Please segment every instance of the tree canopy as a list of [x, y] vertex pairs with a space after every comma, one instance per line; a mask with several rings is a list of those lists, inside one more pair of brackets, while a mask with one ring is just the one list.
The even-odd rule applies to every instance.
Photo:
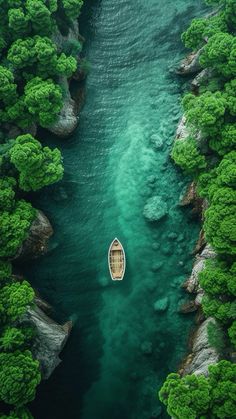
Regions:
[[33, 359], [30, 351], [26, 350], [25, 352], [17, 351], [10, 353], [0, 353], [0, 379], [1, 383], [0, 390], [0, 400], [18, 407], [22, 406], [27, 403], [28, 403], [34, 399], [36, 388], [40, 381], [41, 376], [39, 369], [39, 362]]
[[62, 178], [63, 174], [62, 158], [60, 152], [56, 147], [53, 151], [48, 147], [43, 147], [38, 140], [27, 134], [17, 137], [10, 151], [10, 159], [19, 172], [19, 184], [20, 188], [26, 191], [37, 190], [45, 186], [56, 182]]
[[184, 140], [180, 140], [175, 142], [171, 155], [177, 165], [179, 165], [185, 172], [194, 174], [198, 173], [202, 169], [206, 168], [206, 162], [205, 157], [200, 154], [197, 144], [196, 140], [190, 137]]
[[11, 212], [6, 211], [0, 212], [0, 232], [1, 242], [0, 253], [0, 257], [13, 257], [27, 236], [29, 229], [34, 218], [36, 213], [31, 204], [23, 200], [18, 200], [14, 208]]

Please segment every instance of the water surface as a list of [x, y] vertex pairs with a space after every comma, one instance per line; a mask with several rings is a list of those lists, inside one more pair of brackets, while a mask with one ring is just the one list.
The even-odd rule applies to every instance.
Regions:
[[[55, 232], [51, 245], [51, 252], [37, 263], [27, 267], [26, 271], [33, 284], [54, 307], [56, 318], [61, 321], [71, 318], [74, 322], [74, 330], [63, 354], [63, 361], [49, 381], [42, 384], [32, 408], [36, 419], [145, 419], [166, 416], [155, 395], [168, 371], [175, 370], [187, 350], [187, 340], [192, 320], [177, 313], [178, 305], [185, 296], [179, 287], [190, 271], [192, 262], [191, 254], [198, 231], [198, 225], [188, 210], [181, 209], [178, 205], [179, 197], [185, 187], [183, 176], [173, 167], [169, 154], [176, 125], [181, 115], [180, 100], [185, 81], [178, 79], [171, 70], [184, 54], [179, 36], [191, 19], [203, 10], [202, 2], [194, 0], [105, 0], [97, 1], [87, 0], [81, 19], [81, 32], [86, 38], [86, 53], [92, 68], [86, 83], [86, 104], [80, 116], [80, 124], [73, 137], [62, 142], [52, 138], [44, 140], [51, 145], [59, 144], [64, 155], [65, 177], [60, 184], [40, 192], [33, 203], [44, 210], [52, 222]], [[127, 269], [124, 281], [115, 283], [110, 280], [107, 264], [107, 252], [110, 242], [116, 235], [123, 243], [127, 258]], [[168, 216], [158, 224], [148, 224], [143, 215], [143, 209], [148, 197], [159, 195], [168, 205]], [[154, 312], [154, 302], [163, 297], [168, 297], [168, 309], [162, 313]], [[155, 143], [163, 140], [163, 147], [157, 150]]]

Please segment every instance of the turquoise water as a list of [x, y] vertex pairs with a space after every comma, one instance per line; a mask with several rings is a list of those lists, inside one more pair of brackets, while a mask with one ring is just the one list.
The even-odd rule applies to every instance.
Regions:
[[[182, 174], [173, 167], [169, 153], [176, 125], [181, 114], [180, 99], [185, 81], [179, 80], [171, 70], [184, 54], [179, 35], [191, 19], [203, 11], [202, 1], [193, 0], [127, 0], [88, 0], [81, 18], [81, 32], [86, 38], [86, 53], [92, 68], [86, 84], [86, 104], [80, 116], [80, 124], [73, 137], [62, 142], [53, 138], [46, 140], [50, 145], [60, 144], [64, 155], [65, 177], [61, 183], [37, 194], [34, 204], [44, 210], [52, 222], [55, 230], [50, 253], [36, 264], [28, 265], [25, 269], [33, 284], [55, 308], [55, 316], [60, 322], [70, 318], [74, 320], [74, 330], [63, 354], [63, 361], [49, 381], [42, 384], [32, 408], [36, 419], [142, 419], [155, 418], [160, 412], [160, 405], [156, 397], [157, 390], [170, 370], [175, 370], [187, 350], [187, 340], [192, 320], [177, 313], [178, 304], [186, 297], [179, 286], [191, 270], [193, 246], [198, 234], [198, 224], [189, 211], [178, 206], [179, 197], [185, 185]], [[123, 243], [127, 258], [127, 271], [123, 282], [113, 283], [110, 279], [107, 264], [107, 252], [110, 242], [116, 235]], [[168, 216], [159, 223], [151, 224], [143, 217], [143, 209], [148, 197], [159, 195], [167, 204]], [[155, 300], [168, 297], [168, 309], [162, 313], [154, 311]], [[163, 140], [163, 149], [156, 149], [154, 142]], [[160, 417], [165, 418], [166, 414], [163, 409]]]

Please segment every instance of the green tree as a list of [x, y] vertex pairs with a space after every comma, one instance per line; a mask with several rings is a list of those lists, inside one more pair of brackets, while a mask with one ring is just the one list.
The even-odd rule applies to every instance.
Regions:
[[17, 408], [11, 411], [9, 415], [1, 415], [0, 413], [0, 418], [3, 419], [34, 419], [30, 412], [29, 411], [26, 407], [20, 407], [22, 408]]
[[171, 155], [177, 165], [179, 165], [185, 172], [195, 174], [202, 170], [202, 169], [206, 168], [206, 162], [205, 157], [200, 154], [197, 144], [196, 140], [190, 137], [190, 138], [183, 140], [176, 141], [173, 148]]
[[14, 103], [17, 98], [17, 86], [14, 82], [14, 76], [12, 72], [8, 69], [2, 66], [0, 66], [0, 101], [2, 101], [4, 105], [9, 105], [13, 103]]
[[228, 330], [228, 333], [231, 341], [234, 346], [236, 347], [236, 321], [234, 321], [231, 326]]
[[36, 388], [40, 381], [41, 376], [39, 369], [39, 362], [33, 359], [31, 352], [27, 350], [22, 352], [18, 351], [11, 353], [0, 353], [0, 379], [1, 383], [0, 390], [0, 399], [6, 403], [15, 405], [15, 406], [19, 407], [34, 400]]
[[[236, 79], [234, 79], [229, 82], [225, 84], [225, 91], [223, 95], [226, 101], [226, 107], [231, 116], [235, 116], [236, 114]], [[236, 59], [236, 54], [235, 57]]]
[[222, 354], [225, 348], [225, 335], [223, 329], [219, 323], [216, 323], [212, 321], [208, 323], [207, 331], [208, 337], [208, 341], [211, 347], [215, 348], [219, 355], [223, 355]]
[[37, 190], [45, 186], [56, 182], [62, 178], [63, 172], [62, 160], [60, 151], [57, 149], [52, 150], [48, 147], [44, 147], [35, 139], [30, 135], [28, 134], [17, 137], [13, 146], [10, 151], [10, 159], [20, 173], [19, 184], [20, 188], [26, 191]]
[[80, 13], [82, 5], [83, 5], [83, 0], [61, 0], [64, 10], [66, 16], [70, 19], [74, 19], [78, 17]]
[[0, 281], [1, 285], [8, 281], [11, 277], [12, 273], [12, 266], [10, 262], [4, 260], [0, 260]]
[[227, 33], [219, 32], [212, 36], [204, 47], [200, 57], [200, 64], [204, 67], [208, 67], [213, 68], [219, 73], [226, 77], [229, 77], [236, 74], [236, 67], [234, 64], [231, 68], [230, 64], [232, 60], [231, 52], [233, 56], [236, 44], [234, 36]]
[[28, 282], [24, 280], [25, 281], [19, 282], [13, 282], [4, 286], [0, 291], [0, 306], [3, 307], [2, 318], [3, 323], [14, 322], [24, 314], [29, 306], [32, 305], [34, 297], [34, 292], [32, 288]]
[[[34, 32], [35, 33], [43, 35], [48, 35], [52, 33], [55, 26], [55, 23], [50, 10], [47, 6], [45, 1], [43, 0], [26, 0], [25, 7], [27, 12], [27, 16], [31, 23], [32, 28]], [[55, 6], [54, 9], [55, 11]]]
[[15, 194], [16, 180], [12, 177], [5, 177], [1, 179], [0, 180], [0, 210], [4, 210], [8, 211], [12, 210], [13, 207], [15, 203]]
[[46, 78], [51, 76], [62, 75], [70, 77], [77, 67], [77, 62], [75, 58], [71, 56], [67, 57], [64, 53], [58, 55], [56, 45], [47, 37], [42, 37], [37, 35], [32, 38], [18, 39], [12, 44], [8, 52], [8, 59], [15, 69], [27, 69], [27, 73], [34, 74], [43, 78]]
[[227, 32], [227, 25], [225, 21], [225, 17], [224, 13], [217, 14], [219, 15], [206, 18], [199, 18], [193, 19], [189, 28], [182, 35], [182, 39], [186, 47], [195, 50], [201, 48], [206, 42], [206, 40], [219, 32]]
[[236, 365], [224, 360], [217, 364], [209, 366], [209, 382], [211, 389], [211, 407], [212, 417], [221, 418], [221, 419], [228, 418], [232, 418], [235, 416], [236, 406], [236, 400], [235, 396], [236, 392]]
[[195, 96], [192, 94], [188, 94], [184, 96], [183, 103], [184, 109], [188, 124], [193, 125], [197, 130], [201, 130], [205, 134], [212, 136], [216, 135], [223, 124], [225, 112], [226, 104], [226, 100], [220, 92], [206, 92], [199, 96]]
[[218, 135], [213, 138], [211, 138], [209, 144], [211, 148], [212, 149], [216, 151], [222, 156], [228, 152], [236, 148], [236, 124], [232, 123], [230, 124], [224, 124], [221, 131]]
[[205, 291], [208, 295], [215, 296], [222, 294], [229, 294], [227, 286], [229, 278], [231, 278], [231, 275], [227, 266], [224, 262], [222, 262], [215, 260], [208, 260], [205, 265], [204, 269], [199, 273], [199, 282], [201, 286]]
[[23, 8], [19, 7], [20, 8], [13, 8], [9, 9], [8, 14], [8, 23], [10, 31], [16, 36], [19, 36], [27, 34], [30, 32], [30, 23], [29, 16], [24, 12]]
[[14, 327], [7, 327], [3, 332], [2, 336], [0, 338], [0, 349], [4, 351], [5, 352], [10, 352], [18, 349], [22, 349], [22, 346], [23, 348], [25, 342], [25, 338], [24, 334], [21, 329]]
[[35, 209], [28, 203], [23, 200], [21, 200], [16, 203], [14, 210], [10, 212], [6, 211], [0, 213], [0, 253], [0, 257], [6, 258], [7, 257], [13, 257], [24, 241], [28, 235], [31, 224], [34, 219], [36, 215]]
[[181, 379], [180, 375], [171, 373], [168, 376], [159, 393], [159, 398], [167, 407], [167, 411], [170, 416], [180, 419], [196, 419], [207, 413], [210, 403], [210, 387], [207, 379], [203, 376], [187, 375]]
[[29, 112], [42, 127], [46, 127], [55, 122], [63, 104], [62, 101], [62, 95], [60, 87], [54, 84], [53, 80], [43, 80], [39, 77], [35, 77], [26, 84], [25, 89], [25, 103], [27, 107]]
[[236, 302], [223, 302], [217, 298], [213, 298], [209, 296], [205, 295], [203, 298], [202, 302], [202, 306], [204, 314], [208, 317], [214, 317], [221, 322], [226, 324], [231, 320], [235, 318], [236, 318]]

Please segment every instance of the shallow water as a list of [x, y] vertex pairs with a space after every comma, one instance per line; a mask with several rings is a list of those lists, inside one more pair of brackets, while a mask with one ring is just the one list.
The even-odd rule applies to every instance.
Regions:
[[[41, 385], [32, 409], [36, 419], [142, 419], [155, 418], [161, 412], [156, 393], [167, 373], [176, 368], [187, 350], [187, 338], [193, 320], [176, 313], [179, 303], [186, 297], [179, 286], [191, 270], [193, 246], [198, 234], [198, 224], [189, 211], [178, 206], [178, 201], [185, 185], [182, 174], [177, 171], [168, 157], [176, 125], [181, 114], [180, 100], [184, 81], [177, 78], [171, 70], [184, 54], [179, 35], [192, 18], [203, 12], [202, 1], [190, 0], [115, 0], [87, 1], [81, 20], [81, 32], [86, 38], [86, 53], [92, 67], [86, 85], [86, 104], [80, 116], [80, 124], [73, 137], [62, 142], [52, 138], [44, 141], [52, 145], [60, 144], [64, 155], [65, 177], [61, 183], [39, 193], [35, 199], [35, 205], [43, 209], [52, 222], [55, 230], [50, 253], [36, 264], [28, 265], [25, 269], [33, 284], [54, 307], [56, 318], [62, 322], [70, 318], [74, 321], [73, 333], [63, 353], [63, 361], [49, 381]], [[109, 244], [116, 235], [121, 240], [127, 255], [127, 271], [123, 282], [113, 283], [110, 279], [107, 264], [107, 252]], [[168, 205], [168, 216], [159, 223], [151, 224], [144, 219], [143, 209], [148, 197], [159, 195]], [[163, 313], [155, 312], [154, 305], [156, 299], [168, 297], [169, 308]], [[163, 141], [162, 149], [155, 148], [155, 141]], [[163, 409], [160, 417], [167, 417]]]

